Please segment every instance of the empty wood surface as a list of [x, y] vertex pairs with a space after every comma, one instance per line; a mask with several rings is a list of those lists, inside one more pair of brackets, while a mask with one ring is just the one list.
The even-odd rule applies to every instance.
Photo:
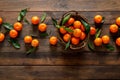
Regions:
[[[112, 38], [113, 37], [110, 33], [109, 31], [109, 27], [110, 25], [115, 23], [115, 19], [119, 16], [120, 16], [120, 5], [119, 0], [0, 0], [0, 16], [4, 18], [4, 22], [8, 22], [12, 24], [16, 22], [20, 10], [26, 8], [30, 8], [28, 13], [27, 13], [26, 17], [29, 21], [30, 23], [32, 15], [36, 15], [40, 17], [44, 12], [47, 13], [47, 17], [45, 21], [45, 22], [48, 26], [47, 31], [49, 34], [51, 31], [51, 34], [45, 38], [41, 38], [37, 29], [37, 28], [33, 30], [32, 26], [25, 23], [23, 23], [24, 27], [20, 34], [18, 39], [21, 45], [21, 49], [16, 49], [11, 46], [7, 40], [8, 38], [8, 34], [6, 37], [5, 41], [2, 43], [0, 43], [0, 80], [69, 80], [90, 79], [120, 79], [120, 48], [116, 46], [114, 41]], [[75, 10], [79, 12], [79, 13], [87, 18], [91, 26], [95, 26], [93, 21], [94, 15], [99, 14], [105, 17], [105, 23], [104, 23], [101, 36], [106, 34], [111, 36], [111, 42], [109, 43], [115, 47], [115, 51], [109, 51], [103, 47], [98, 47], [95, 52], [90, 51], [87, 46], [84, 48], [80, 50], [75, 50], [73, 51], [69, 49], [68, 50], [64, 50], [64, 46], [63, 46], [59, 43], [55, 46], [50, 46], [49, 43], [49, 37], [53, 35], [57, 36], [56, 35], [56, 28], [53, 26], [51, 18], [52, 17], [58, 20], [60, 19], [63, 14], [67, 11], [71, 11], [69, 10]], [[32, 54], [28, 55], [26, 55], [26, 50], [25, 45], [23, 41], [24, 36], [30, 34], [37, 35], [40, 42], [40, 44], [36, 52]], [[3, 30], [3, 28], [0, 29]]]

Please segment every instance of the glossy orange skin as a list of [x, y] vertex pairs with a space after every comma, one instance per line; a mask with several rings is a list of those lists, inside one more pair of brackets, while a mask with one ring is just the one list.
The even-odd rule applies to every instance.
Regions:
[[58, 38], [54, 36], [52, 36], [51, 38], [50, 36], [49, 43], [52, 45], [56, 45], [58, 41]]
[[74, 45], [78, 45], [80, 41], [80, 39], [75, 37], [72, 37], [71, 39], [71, 43]]
[[3, 20], [0, 16], [0, 26], [3, 22]]
[[95, 46], [101, 46], [102, 44], [102, 39], [100, 38], [96, 38], [94, 41]]
[[120, 18], [119, 16], [116, 20], [116, 23], [119, 27], [120, 25]]
[[33, 39], [31, 43], [32, 47], [38, 47], [39, 46], [39, 42], [38, 39]]
[[103, 44], [108, 44], [110, 41], [110, 37], [108, 35], [104, 35], [103, 37], [102, 35], [102, 40]]
[[41, 19], [37, 16], [33, 16], [31, 19], [32, 24], [36, 25], [39, 24], [40, 20]]
[[5, 35], [4, 34], [0, 32], [0, 42], [4, 41], [5, 37]]
[[80, 21], [74, 21], [73, 25], [74, 27], [75, 28], [79, 28], [80, 29], [82, 24], [81, 23]]
[[95, 35], [96, 34], [96, 30], [95, 27], [90, 27], [90, 35]]
[[9, 35], [11, 38], [16, 38], [18, 36], [18, 32], [17, 31], [13, 29], [14, 30], [10, 30]]
[[47, 25], [45, 23], [41, 23], [40, 25], [39, 23], [38, 30], [41, 32], [45, 32], [47, 28]]
[[101, 15], [96, 15], [94, 18], [94, 22], [100, 24], [98, 23], [102, 23], [102, 19], [103, 19]]
[[120, 38], [119, 36], [116, 40], [116, 42], [115, 42], [117, 46], [120, 46]]
[[22, 23], [19, 22], [15, 22], [17, 23], [13, 23], [15, 24], [13, 25], [15, 30], [17, 31], [21, 31], [23, 27]]
[[113, 25], [110, 25], [109, 29], [111, 33], [117, 33], [118, 31], [118, 26], [115, 24], [111, 24]]
[[86, 34], [83, 32], [82, 31], [80, 38], [80, 40], [84, 40], [86, 38]]
[[71, 35], [67, 33], [63, 36], [63, 40], [66, 42], [68, 42], [71, 37]]
[[82, 32], [81, 29], [74, 29], [73, 34], [75, 37], [80, 37]]
[[66, 34], [68, 32], [62, 27], [61, 26], [59, 30], [61, 34]]
[[32, 41], [32, 37], [30, 36], [25, 36], [24, 38], [24, 42], [27, 43], [31, 43]]
[[70, 18], [67, 23], [69, 25], [73, 24], [75, 20], [74, 18]]

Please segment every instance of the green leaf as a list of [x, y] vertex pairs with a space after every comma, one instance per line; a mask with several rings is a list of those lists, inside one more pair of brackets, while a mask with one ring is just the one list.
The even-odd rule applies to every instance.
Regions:
[[72, 14], [69, 14], [65, 16], [62, 20], [62, 26], [68, 21], [71, 15]]
[[43, 23], [46, 18], [46, 15], [48, 14], [44, 13], [41, 18], [41, 23]]
[[40, 33], [40, 37], [44, 37], [48, 36], [48, 33], [44, 32], [42, 33]]
[[97, 29], [97, 34], [96, 32], [95, 38], [98, 38], [99, 37], [101, 33], [101, 29]]
[[108, 44], [104, 46], [106, 47], [106, 48], [111, 51], [114, 51], [115, 49], [112, 45]]
[[23, 20], [25, 23], [30, 24], [30, 23], [25, 17]]
[[68, 32], [73, 32], [73, 30], [69, 28], [64, 27], [64, 29]]
[[23, 18], [19, 15], [17, 19], [17, 21], [21, 21], [22, 19]]
[[105, 19], [105, 17], [102, 17], [102, 23], [104, 23]]
[[56, 21], [53, 17], [52, 19], [53, 24], [56, 28], [56, 25], [58, 25], [57, 20]]
[[13, 29], [13, 25], [9, 23], [3, 23], [2, 26], [6, 28], [8, 30], [9, 30]]
[[20, 45], [16, 39], [9, 38], [8, 41], [9, 42], [16, 48], [19, 49], [20, 47]]
[[62, 27], [60, 25], [56, 25], [56, 28], [60, 29], [58, 28]]
[[33, 47], [29, 49], [26, 53], [28, 54], [33, 53], [36, 49], [36, 47]]
[[66, 44], [65, 49], [66, 51], [68, 47], [69, 49], [70, 43], [70, 38], [69, 40]]
[[60, 24], [59, 26], [57, 22], [53, 17], [52, 19], [53, 25], [57, 28], [59, 29], [61, 27]]
[[94, 51], [95, 47], [93, 43], [94, 42], [90, 42], [89, 40], [88, 44], [88, 48], [93, 51]]
[[28, 8], [21, 10], [18, 16], [17, 21], [20, 21], [18, 22], [22, 21], [28, 10], [26, 9]]
[[81, 19], [82, 24], [85, 26], [86, 31], [87, 35], [90, 31], [90, 25], [88, 23]]
[[34, 38], [38, 38], [38, 36], [34, 34], [30, 34], [30, 36], [32, 36]]

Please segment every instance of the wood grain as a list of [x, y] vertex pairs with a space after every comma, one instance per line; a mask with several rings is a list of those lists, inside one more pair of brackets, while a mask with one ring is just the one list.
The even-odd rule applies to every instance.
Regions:
[[119, 0], [96, 0], [98, 1], [94, 0], [73, 0], [75, 1], [71, 0], [53, 0], [55, 1], [47, 0], [16, 0], [18, 1], [13, 0], [7, 1], [9, 0], [1, 0], [0, 3], [1, 4], [0, 7], [0, 11], [20, 11], [20, 9], [26, 8], [30, 8], [31, 11], [67, 11], [71, 10], [84, 11], [120, 11], [120, 9]]
[[[32, 27], [32, 26], [25, 23], [23, 23], [24, 26], [22, 31], [20, 32], [18, 40], [21, 45], [21, 49], [16, 49], [12, 47], [12, 45], [6, 40], [10, 37], [7, 34], [5, 41], [2, 43], [0, 43], [0, 80], [70, 80], [91, 79], [120, 79], [120, 47], [117, 47], [114, 42], [113, 37], [109, 32], [109, 27], [110, 25], [115, 23], [115, 19], [120, 16], [120, 5], [119, 0], [0, 0], [0, 17], [3, 17], [3, 22], [8, 22], [12, 24], [16, 22], [17, 21], [17, 17], [21, 9], [28, 8], [30, 8], [28, 13], [27, 13], [26, 17], [30, 22], [32, 16], [36, 15], [40, 17], [44, 12], [47, 13], [47, 17], [45, 21], [45, 22], [48, 26], [47, 33], [51, 33], [50, 35], [44, 38], [40, 37], [37, 28], [37, 26]], [[73, 51], [69, 49], [64, 51], [64, 47], [59, 43], [55, 46], [50, 46], [49, 43], [49, 37], [53, 35], [57, 36], [56, 33], [56, 29], [52, 24], [51, 17], [56, 18], [54, 19], [59, 20], [63, 14], [67, 11], [72, 11], [70, 10], [75, 10], [79, 12], [82, 15], [86, 17], [91, 25], [92, 26], [94, 26], [94, 22], [93, 19], [95, 15], [99, 14], [105, 17], [105, 23], [104, 23], [101, 36], [106, 34], [110, 36], [111, 40], [110, 44], [111, 44], [115, 47], [115, 51], [111, 52], [112, 51], [108, 51], [103, 47], [98, 47], [95, 52], [90, 51], [87, 46], [81, 50], [77, 50]], [[29, 35], [32, 34], [37, 35], [40, 42], [40, 45], [35, 53], [28, 55], [26, 55], [26, 48], [23, 39], [25, 35]], [[114, 35], [114, 37], [120, 36], [118, 35]], [[2, 28], [1, 27], [0, 30], [3, 30], [3, 26]]]
[[120, 66], [0, 66], [0, 79], [3, 80], [72, 80], [77, 79], [75, 80], [84, 79], [118, 79], [120, 78], [119, 74], [120, 74], [119, 68], [120, 70]]

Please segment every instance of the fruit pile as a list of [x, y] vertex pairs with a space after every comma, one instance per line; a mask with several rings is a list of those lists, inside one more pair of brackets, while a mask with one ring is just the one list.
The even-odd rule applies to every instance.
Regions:
[[[89, 24], [87, 23], [86, 19], [85, 19], [79, 15], [78, 16], [77, 12], [74, 12], [77, 14], [68, 13], [67, 12], [61, 20], [59, 24], [56, 23], [56, 25], [54, 24], [58, 29], [58, 34], [59, 34], [58, 36], [61, 41], [66, 45], [65, 49], [67, 49], [69, 47], [72, 49], [79, 49], [85, 46], [86, 44], [86, 39], [87, 39], [90, 28]], [[53, 21], [55, 21], [54, 19]]]
[[[67, 48], [76, 49], [80, 49], [84, 47], [88, 44], [88, 48], [91, 50], [95, 50], [96, 47], [104, 46], [108, 49], [110, 50], [114, 50], [113, 44], [112, 46], [110, 43], [111, 38], [109, 35], [105, 34], [106, 35], [101, 35], [102, 31], [102, 26], [104, 22], [104, 17], [100, 15], [96, 15], [94, 18], [94, 23], [95, 23], [94, 27], [89, 25], [89, 24], [85, 18], [78, 14], [78, 12], [74, 12], [74, 10], [71, 14], [71, 12], [68, 12], [65, 14], [63, 16], [58, 23], [54, 18], [52, 18], [53, 24], [57, 29], [58, 33], [58, 37], [55, 36], [51, 36], [49, 39], [49, 43], [54, 46], [57, 45], [58, 42], [58, 38], [59, 38], [60, 41], [64, 44], [65, 44], [65, 51]], [[0, 34], [0, 42], [3, 42], [5, 38], [7, 35], [7, 33], [9, 37], [7, 38], [10, 43], [16, 48], [18, 49], [20, 48], [20, 44], [18, 40], [19, 35], [23, 29], [24, 23], [25, 21], [28, 25], [31, 24], [32, 24], [32, 27], [37, 27], [37, 30], [35, 31], [39, 31], [39, 36], [46, 36], [50, 35], [47, 32], [47, 24], [43, 22], [46, 18], [46, 14], [43, 14], [41, 18], [40, 18], [37, 16], [32, 16], [31, 21], [31, 22], [28, 21], [25, 16], [27, 12], [27, 9], [23, 9], [19, 14], [17, 20], [14, 24], [6, 23], [8, 22], [3, 22], [3, 20], [4, 19], [0, 18], [0, 27], [2, 28], [3, 27], [5, 31], [1, 31], [3, 30], [1, 29]], [[30, 46], [30, 47], [27, 52], [27, 53], [31, 53], [34, 52], [39, 45], [39, 43], [38, 34], [37, 37], [36, 37], [31, 34], [30, 36], [29, 34], [24, 36], [24, 41], [25, 45]], [[120, 46], [120, 26], [120, 17], [118, 17], [115, 22], [115, 23], [110, 25], [109, 30], [111, 34], [112, 37], [115, 37], [115, 42], [117, 46]]]

